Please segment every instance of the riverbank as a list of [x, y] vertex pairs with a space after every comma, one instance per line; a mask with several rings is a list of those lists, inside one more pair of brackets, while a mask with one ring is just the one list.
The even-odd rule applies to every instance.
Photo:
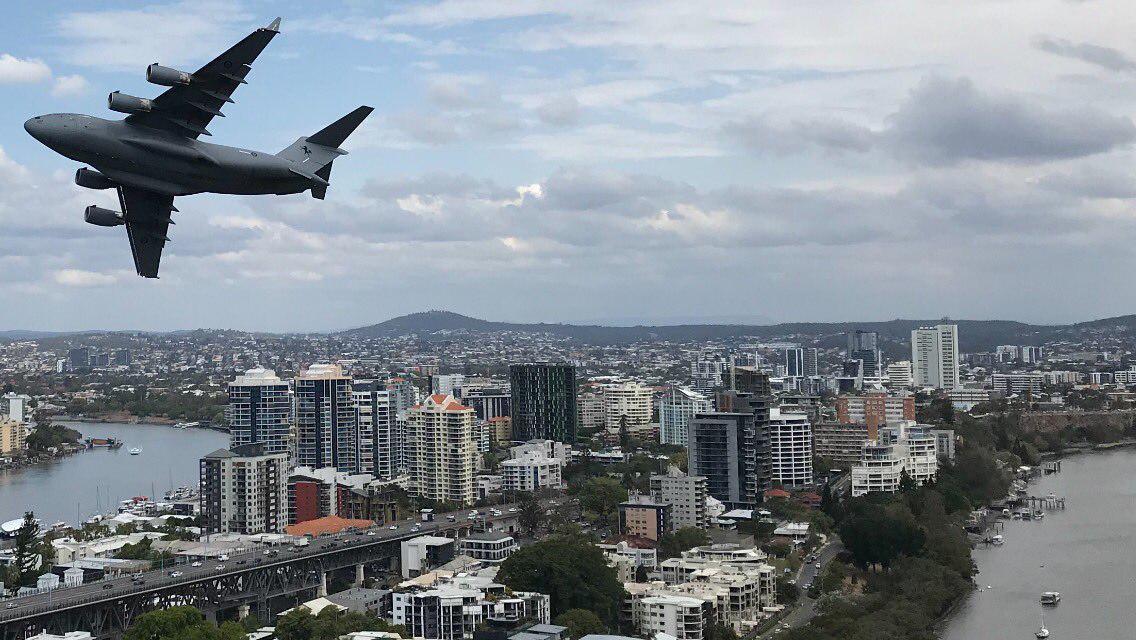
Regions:
[[1032, 492], [1041, 495], [1052, 493], [1067, 499], [1067, 508], [1048, 512], [1043, 520], [1004, 520], [1004, 545], [978, 547], [972, 554], [980, 572], [975, 578], [981, 588], [969, 596], [947, 620], [942, 633], [943, 640], [1026, 637], [1037, 628], [1042, 609], [1037, 599], [1044, 590], [1062, 592], [1061, 605], [1044, 609], [1045, 621], [1054, 638], [1127, 638], [1136, 620], [1136, 613], [1130, 605], [1132, 567], [1136, 564], [1136, 513], [1129, 507], [1134, 486], [1129, 470], [1136, 461], [1136, 452], [1128, 446], [1099, 449], [1081, 449], [1097, 455], [1066, 457], [1061, 472], [1040, 477], [1032, 484]]
[[[115, 412], [106, 414], [90, 415], [85, 414], [77, 416], [67, 415], [56, 415], [51, 417], [54, 421], [97, 424], [124, 424], [158, 426], [173, 426], [187, 422], [161, 416], [139, 416], [132, 414]], [[189, 428], [198, 429], [204, 429], [228, 433], [228, 427], [212, 424], [204, 425], [199, 423]]]

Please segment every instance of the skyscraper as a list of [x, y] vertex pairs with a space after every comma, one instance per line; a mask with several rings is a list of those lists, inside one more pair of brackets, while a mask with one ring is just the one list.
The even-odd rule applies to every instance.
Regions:
[[338, 365], [322, 364], [313, 364], [295, 380], [296, 462], [300, 465], [318, 468], [332, 466], [341, 472], [358, 473], [358, 432], [355, 407], [352, 395], [352, 381]]
[[878, 332], [856, 330], [847, 334], [847, 358], [851, 361], [859, 361], [863, 363], [859, 375], [867, 377], [880, 377], [882, 367], [882, 356], [878, 344]]
[[951, 390], [959, 386], [958, 353], [958, 337], [957, 324], [940, 324], [932, 327], [924, 327], [913, 330], [911, 339], [913, 382], [916, 387], [931, 387]]
[[424, 499], [471, 504], [477, 499], [473, 478], [477, 463], [477, 448], [473, 438], [474, 412], [472, 408], [461, 405], [452, 395], [435, 394], [430, 396], [421, 404], [410, 408], [406, 414], [405, 448], [411, 484], [411, 493]]
[[819, 362], [818, 349], [814, 347], [804, 349], [804, 377], [813, 377], [819, 375]]
[[577, 389], [575, 366], [567, 364], [534, 363], [510, 365], [511, 413], [514, 440], [549, 439], [572, 444], [576, 441], [577, 430]]
[[721, 412], [695, 414], [688, 426], [688, 474], [707, 477], [707, 491], [714, 497], [731, 506], [753, 505], [761, 501], [764, 493], [771, 485], [773, 459], [770, 448], [770, 416], [773, 399], [770, 395], [759, 395], [743, 392], [725, 392], [718, 395]]
[[794, 378], [805, 376], [805, 350], [800, 347], [790, 347], [785, 349], [784, 353], [785, 361], [785, 376]]
[[226, 417], [230, 426], [230, 449], [252, 444], [262, 444], [265, 454], [292, 453], [292, 405], [288, 383], [277, 376], [274, 371], [258, 367], [236, 377], [228, 386], [228, 404], [226, 408]]
[[250, 444], [228, 450], [220, 449], [200, 459], [200, 509], [206, 520], [205, 530], [209, 533], [228, 532], [248, 535], [262, 533], [278, 533], [282, 531], [287, 519], [286, 489], [288, 460], [287, 452], [267, 453], [261, 444]]
[[673, 387], [664, 397], [660, 403], [659, 408], [660, 440], [662, 444], [685, 446], [688, 444], [688, 424], [695, 414], [711, 412], [711, 401], [703, 395], [687, 388]]
[[622, 383], [605, 385], [603, 389], [605, 424], [611, 427], [618, 427], [625, 418], [628, 426], [644, 425], [651, 421], [652, 407], [651, 409], [652, 389], [637, 382], [624, 382]]
[[369, 473], [380, 479], [392, 479], [396, 474], [397, 449], [398, 443], [395, 437], [395, 414], [390, 392], [386, 389], [384, 384], [373, 380], [355, 380], [352, 386], [352, 393], [357, 415], [359, 449], [358, 453], [359, 461], [358, 468], [360, 473]]

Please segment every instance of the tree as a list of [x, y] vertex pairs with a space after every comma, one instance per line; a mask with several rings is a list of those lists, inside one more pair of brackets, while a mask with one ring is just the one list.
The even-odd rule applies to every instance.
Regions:
[[540, 503], [532, 499], [524, 501], [520, 506], [518, 516], [518, 521], [521, 528], [530, 536], [542, 525], [546, 518], [544, 509]]
[[658, 551], [661, 559], [665, 559], [679, 556], [682, 552], [698, 546], [709, 544], [710, 540], [706, 531], [696, 527], [684, 527], [672, 533], [667, 533], [660, 537], [658, 543]]
[[13, 548], [13, 561], [9, 568], [9, 584], [15, 586], [31, 586], [34, 582], [42, 562], [39, 546], [39, 536], [40, 528], [33, 512], [29, 511], [24, 514], [23, 522], [15, 535], [15, 542]]
[[631, 450], [631, 438], [626, 415], [621, 415], [619, 422], [619, 434], [621, 450], [626, 454]]
[[777, 602], [788, 605], [795, 603], [799, 596], [800, 591], [797, 585], [791, 581], [789, 577], [784, 575], [777, 578], [776, 585]]
[[305, 607], [301, 606], [293, 609], [278, 619], [276, 627], [276, 637], [280, 640], [336, 640], [339, 636], [359, 631], [390, 631], [406, 636], [405, 629], [399, 625], [392, 625], [384, 620], [367, 614], [341, 611], [334, 607], [325, 607], [318, 615], [314, 615]]
[[567, 634], [573, 640], [578, 640], [585, 635], [606, 633], [608, 629], [597, 615], [589, 610], [576, 608], [566, 611], [555, 618], [552, 622], [557, 625], [567, 627]]
[[551, 600], [552, 615], [558, 616], [572, 609], [584, 609], [594, 612], [609, 628], [618, 624], [618, 613], [625, 594], [614, 569], [608, 566], [602, 552], [586, 540], [561, 536], [545, 539], [520, 549], [502, 563], [496, 581], [516, 591], [533, 591], [548, 594]]
[[914, 556], [922, 550], [926, 536], [907, 507], [901, 503], [895, 502], [883, 505], [872, 502], [869, 497], [854, 500], [848, 516], [839, 527], [840, 536], [846, 548], [851, 552], [856, 564], [863, 568], [877, 564], [887, 568], [901, 555]]
[[704, 635], [705, 640], [738, 640], [738, 636], [731, 626], [718, 622], [714, 622], [706, 625], [706, 631]]
[[586, 510], [595, 514], [602, 525], [608, 524], [618, 508], [619, 504], [627, 500], [628, 494], [627, 490], [615, 479], [606, 477], [590, 478], [578, 491], [578, 496], [581, 506]]
[[668, 460], [668, 464], [678, 467], [682, 472], [686, 473], [688, 470], [688, 461], [689, 459], [688, 452], [684, 449], [671, 455]]
[[150, 612], [139, 616], [123, 636], [124, 640], [243, 640], [246, 636], [246, 631], [240, 624], [230, 621], [217, 626], [205, 620], [204, 616], [197, 608], [190, 606], [176, 606], [167, 609]]

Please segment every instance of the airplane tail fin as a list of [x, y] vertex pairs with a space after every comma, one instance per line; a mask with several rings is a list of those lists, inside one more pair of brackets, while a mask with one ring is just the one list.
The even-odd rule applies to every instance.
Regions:
[[374, 109], [368, 106], [361, 106], [310, 136], [300, 138], [276, 155], [292, 161], [297, 166], [292, 170], [297, 174], [310, 178], [313, 183], [311, 190], [313, 198], [320, 199], [325, 198], [333, 160], [347, 152], [339, 147]]

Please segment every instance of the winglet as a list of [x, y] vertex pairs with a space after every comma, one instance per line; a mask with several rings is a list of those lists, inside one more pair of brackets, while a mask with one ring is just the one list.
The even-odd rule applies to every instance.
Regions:
[[281, 24], [281, 17], [277, 17], [264, 29], [275, 32], [279, 33]]

